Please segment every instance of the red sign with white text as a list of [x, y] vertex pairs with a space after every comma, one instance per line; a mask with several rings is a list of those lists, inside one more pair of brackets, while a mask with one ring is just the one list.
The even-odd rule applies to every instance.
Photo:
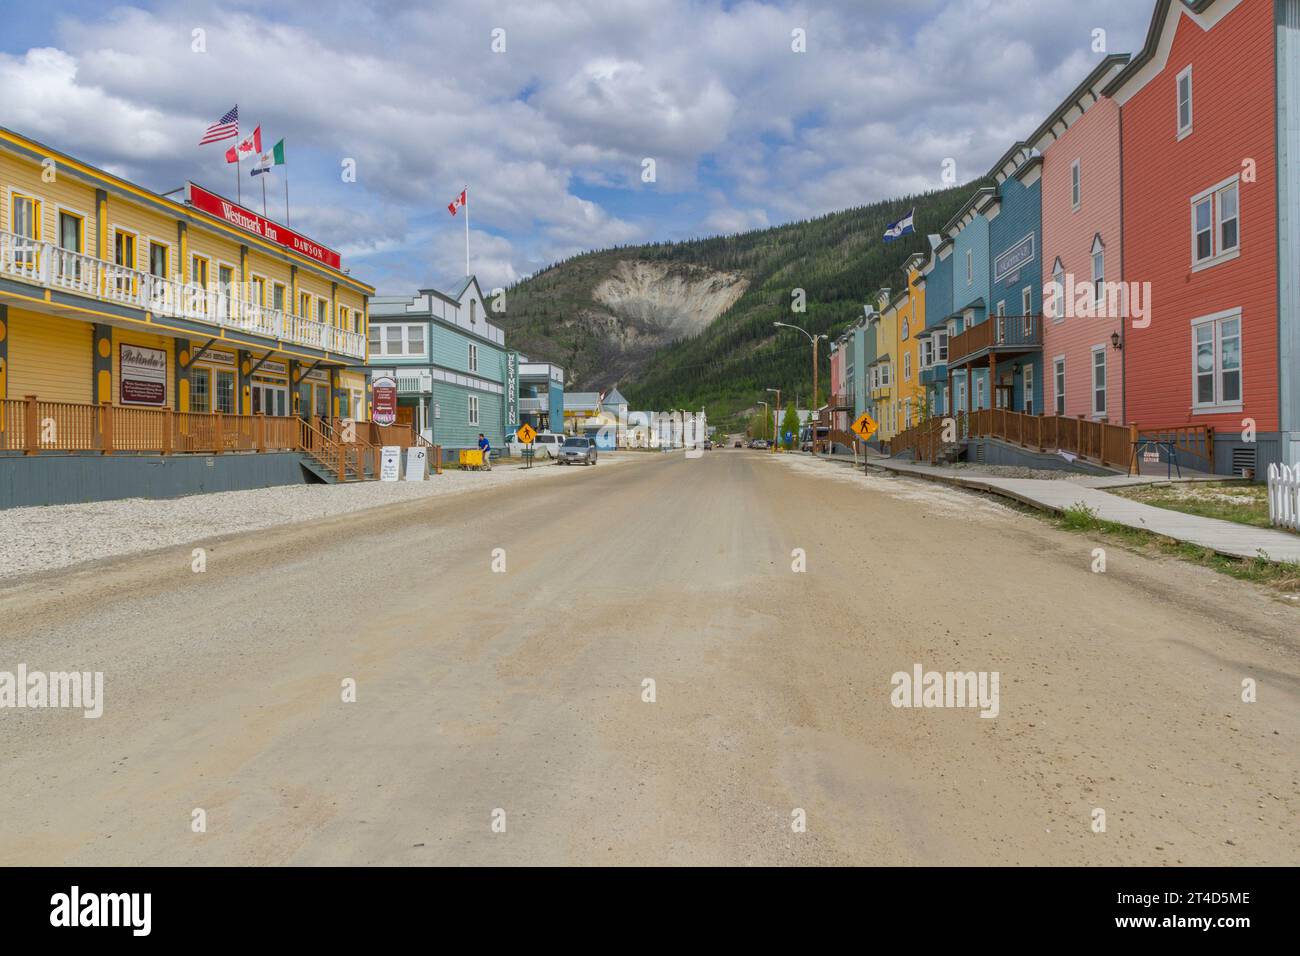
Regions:
[[299, 253], [337, 270], [342, 266], [340, 254], [226, 199], [192, 183], [187, 183], [187, 200], [193, 207], [246, 231]]

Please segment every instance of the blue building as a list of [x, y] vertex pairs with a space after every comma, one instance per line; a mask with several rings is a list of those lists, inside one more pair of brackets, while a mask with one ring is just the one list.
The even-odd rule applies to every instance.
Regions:
[[920, 384], [926, 390], [927, 406], [933, 414], [951, 414], [948, 373], [949, 335], [949, 318], [953, 312], [953, 283], [952, 278], [954, 245], [952, 239], [942, 235], [930, 235], [931, 254], [921, 268], [917, 284], [925, 291], [925, 320], [923, 330], [917, 335], [921, 342], [920, 353]]

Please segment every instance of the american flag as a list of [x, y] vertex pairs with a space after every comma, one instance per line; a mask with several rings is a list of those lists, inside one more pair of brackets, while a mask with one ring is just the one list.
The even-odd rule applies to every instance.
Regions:
[[237, 104], [217, 122], [208, 127], [199, 145], [203, 145], [238, 136], [238, 109]]

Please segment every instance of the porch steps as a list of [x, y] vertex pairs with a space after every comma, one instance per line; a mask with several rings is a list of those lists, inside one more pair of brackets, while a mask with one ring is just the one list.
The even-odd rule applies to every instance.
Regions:
[[324, 484], [354, 483], [362, 481], [373, 480], [375, 476], [363, 464], [359, 473], [354, 461], [349, 460], [345, 466], [345, 477], [340, 480], [336, 466], [328, 466], [308, 452], [300, 452], [300, 464], [308, 474]]

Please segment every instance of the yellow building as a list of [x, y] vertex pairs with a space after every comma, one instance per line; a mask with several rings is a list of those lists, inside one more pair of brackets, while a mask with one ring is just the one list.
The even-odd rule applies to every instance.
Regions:
[[879, 426], [878, 439], [882, 442], [889, 442], [899, 429], [899, 409], [897, 399], [897, 390], [899, 342], [898, 306], [907, 294], [891, 299], [889, 289], [881, 291], [878, 301], [878, 310], [868, 317], [868, 334], [874, 332], [876, 341], [876, 358], [869, 368], [873, 417]]
[[925, 329], [924, 287], [916, 282], [926, 258], [919, 254], [911, 256], [903, 268], [907, 287], [897, 300], [896, 337], [893, 351], [897, 376], [894, 392], [896, 426], [893, 433], [901, 432], [919, 423], [925, 415], [925, 392], [920, 383], [920, 359], [918, 334]]
[[[0, 128], [0, 399], [12, 420], [28, 395], [42, 402], [236, 415], [367, 418], [366, 377], [358, 370], [367, 360], [367, 298], [375, 290], [344, 272], [336, 252], [190, 183], [176, 196], [156, 194], [13, 132]], [[76, 421], [61, 404], [59, 420]], [[62, 440], [55, 447], [81, 448]]]

